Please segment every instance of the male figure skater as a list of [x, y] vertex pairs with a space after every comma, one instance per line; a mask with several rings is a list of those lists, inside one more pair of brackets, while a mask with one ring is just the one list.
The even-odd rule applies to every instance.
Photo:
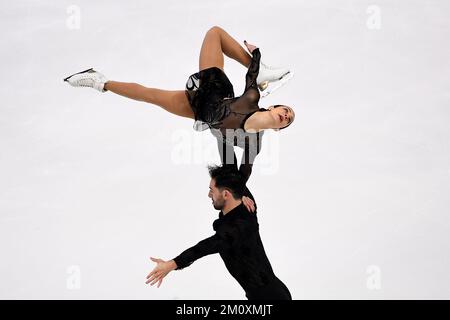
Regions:
[[248, 211], [242, 199], [244, 191], [254, 202], [253, 197], [246, 187], [242, 176], [234, 165], [209, 166], [210, 181], [208, 197], [212, 198], [212, 204], [216, 210], [220, 210], [219, 218], [213, 222], [214, 235], [201, 241], [196, 245], [186, 250], [174, 259], [167, 261], [151, 258], [157, 265], [147, 276], [146, 284], [152, 285], [156, 283], [160, 286], [164, 277], [173, 270], [179, 270], [188, 266], [198, 259], [209, 254], [219, 253], [231, 275], [237, 280], [244, 290], [249, 300], [292, 300], [289, 289], [275, 276], [266, 254], [260, 237], [256, 211], [252, 213]]

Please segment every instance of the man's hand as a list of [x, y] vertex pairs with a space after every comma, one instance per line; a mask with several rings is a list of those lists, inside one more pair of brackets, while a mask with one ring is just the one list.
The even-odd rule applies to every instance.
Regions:
[[249, 212], [253, 213], [255, 210], [254, 202], [251, 198], [244, 196], [242, 197], [242, 201]]
[[253, 53], [253, 49], [254, 51], [257, 47], [248, 43], [245, 39], [244, 41], [244, 45], [245, 44], [247, 48], [250, 53]]
[[151, 286], [158, 282], [157, 288], [158, 287], [159, 288], [161, 284], [164, 277], [170, 272], [176, 269], [178, 267], [177, 266], [174, 260], [166, 261], [159, 259], [151, 257], [150, 258], [153, 262], [157, 263], [156, 267], [148, 274], [146, 278], [147, 278], [146, 284], [152, 283], [151, 284]]

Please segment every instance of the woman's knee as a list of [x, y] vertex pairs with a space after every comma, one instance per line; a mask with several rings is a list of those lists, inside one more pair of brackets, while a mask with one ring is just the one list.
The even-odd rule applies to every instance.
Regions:
[[207, 31], [207, 34], [212, 34], [220, 36], [220, 35], [223, 30], [222, 28], [216, 25], [212, 27]]

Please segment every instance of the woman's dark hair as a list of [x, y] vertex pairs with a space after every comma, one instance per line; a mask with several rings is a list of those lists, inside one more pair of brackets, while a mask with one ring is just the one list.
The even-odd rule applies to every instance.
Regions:
[[[280, 130], [284, 129], [291, 125], [293, 121], [292, 120], [289, 124], [281, 128], [278, 129]], [[285, 106], [283, 105], [275, 105], [274, 108]]]
[[210, 177], [215, 180], [215, 187], [221, 190], [225, 189], [232, 193], [234, 199], [238, 199], [242, 198], [245, 186], [244, 180], [241, 174], [234, 165], [224, 165], [220, 166], [214, 165], [209, 165], [208, 168]]

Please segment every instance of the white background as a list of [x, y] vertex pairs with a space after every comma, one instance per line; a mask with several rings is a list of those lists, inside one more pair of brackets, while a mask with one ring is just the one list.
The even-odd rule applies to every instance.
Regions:
[[[137, 83], [163, 89], [182, 90], [189, 75], [198, 71], [198, 57], [205, 32], [218, 24], [241, 43], [244, 39], [260, 47], [263, 63], [290, 67], [296, 74], [289, 84], [260, 102], [260, 107], [287, 103], [296, 110], [296, 123], [279, 133], [268, 130], [248, 185], [259, 205], [260, 233], [276, 274], [288, 286], [294, 299], [450, 299], [449, 253], [450, 121], [450, 26], [448, 1], [333, 1], [127, 1], [2, 1], [0, 5], [0, 30], [2, 42], [0, 53], [0, 299], [244, 299], [244, 292], [227, 271], [219, 255], [204, 257], [185, 270], [171, 273], [159, 288], [145, 286], [145, 277], [153, 267], [149, 256], [169, 259], [213, 233], [211, 224], [218, 214], [207, 197], [209, 180], [206, 164], [220, 162], [213, 135], [192, 131], [193, 120], [174, 116], [156, 106], [89, 89], [72, 88], [61, 80], [70, 74], [93, 67], [109, 79]], [[246, 70], [236, 62], [227, 58], [224, 66], [238, 96], [242, 93]]]

